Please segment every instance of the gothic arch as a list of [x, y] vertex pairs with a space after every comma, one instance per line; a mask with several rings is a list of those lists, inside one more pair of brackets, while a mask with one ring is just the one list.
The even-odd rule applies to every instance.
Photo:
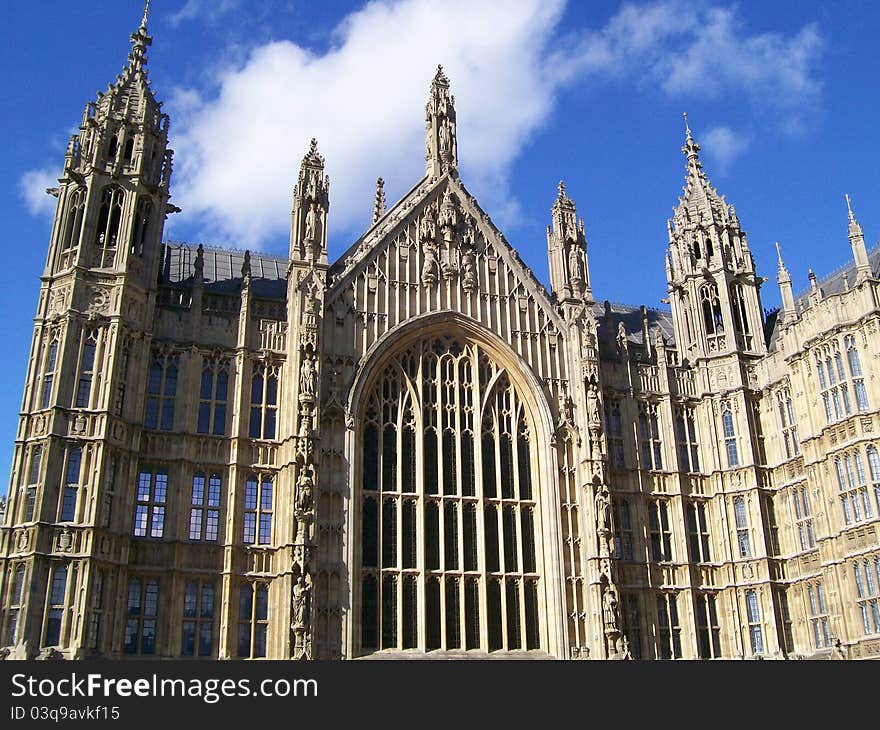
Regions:
[[[370, 348], [357, 371], [347, 400], [348, 426], [346, 435], [351, 503], [348, 513], [346, 558], [352, 575], [350, 611], [345, 640], [350, 657], [385, 648], [384, 625], [370, 613], [370, 590], [384, 597], [385, 577], [399, 578], [394, 601], [403, 613], [414, 596], [418, 596], [417, 626], [404, 626], [405, 615], [395, 622], [407, 636], [395, 636], [387, 648], [508, 650], [533, 649], [564, 657], [564, 633], [558, 486], [553, 476], [557, 469], [555, 449], [549, 448], [553, 432], [551, 412], [539, 380], [508, 344], [476, 322], [455, 312], [440, 312], [416, 316], [390, 331]], [[455, 382], [463, 383], [460, 365], [479, 386], [483, 402], [474, 402], [472, 421], [465, 427], [456, 415], [457, 453], [464, 459], [464, 433], [476, 442], [485, 437], [483, 420], [500, 388], [506, 388], [505, 403], [513, 425], [493, 430], [494, 438], [514, 442], [508, 461], [516, 475], [516, 494], [502, 493], [504, 482], [499, 475], [497, 500], [483, 489], [489, 478], [482, 472], [483, 444], [470, 445], [475, 491], [468, 495], [461, 475], [457, 493], [451, 495], [440, 481], [429, 494], [426, 485], [434, 483], [421, 471], [432, 461], [423, 441], [416, 449], [420, 461], [408, 470], [418, 474], [416, 491], [400, 488], [388, 500], [388, 518], [403, 526], [404, 510], [410, 510], [409, 524], [417, 524], [420, 533], [411, 539], [421, 552], [414, 573], [404, 570], [404, 556], [391, 558], [390, 573], [383, 552], [375, 547], [375, 567], [361, 564], [373, 556], [371, 543], [363, 541], [365, 532], [372, 536], [373, 523], [385, 525], [386, 496], [381, 486], [367, 479], [368, 468], [382, 484], [387, 475], [365, 455], [375, 450], [378, 460], [383, 427], [368, 410], [389, 378], [406, 375], [406, 367], [421, 368], [421, 362], [401, 367], [401, 360], [412, 357], [413, 348], [420, 348], [426, 363], [432, 356], [425, 344], [440, 342], [436, 385], [442, 389], [441, 366], [451, 356], [443, 347], [458, 348]], [[445, 510], [450, 504], [458, 542], [464, 544], [465, 513], [478, 514], [475, 549], [479, 554], [479, 571], [466, 575], [464, 562], [449, 575], [445, 553], [439, 577], [428, 565], [427, 545], [431, 544], [428, 510]], [[519, 556], [512, 561], [520, 567], [507, 571], [504, 536], [497, 538], [501, 556], [498, 571], [487, 569], [491, 563], [485, 530], [496, 507], [501, 532], [505, 531], [508, 519], [517, 521], [515, 531]], [[457, 647], [445, 629], [442, 646], [431, 634], [431, 611], [443, 602], [444, 617], [449, 615], [449, 579], [461, 581], [453, 590], [460, 600], [462, 634]], [[492, 610], [500, 592], [506, 612], [516, 603], [523, 621], [518, 642], [510, 629], [510, 614], [504, 613], [504, 638], [492, 637]], [[399, 402], [415, 420], [418, 440], [426, 429], [420, 413], [423, 404], [410, 384], [413, 372], [400, 379]], [[473, 589], [481, 607], [477, 645], [467, 637], [467, 594], [473, 578], [478, 585]], [[444, 456], [442, 413], [439, 422], [431, 424]], [[399, 416], [397, 441], [403, 457], [404, 415]], [[525, 538], [531, 529], [534, 565], [529, 563]], [[405, 535], [399, 531], [394, 550], [403, 554]], [[402, 473], [394, 484], [410, 483]], [[499, 460], [504, 449], [496, 443], [496, 455]], [[520, 487], [526, 479], [532, 479], [528, 489]], [[453, 467], [460, 474], [464, 464], [456, 463]], [[443, 586], [443, 599], [436, 584], [438, 580]], [[448, 524], [443, 512], [443, 531]]]

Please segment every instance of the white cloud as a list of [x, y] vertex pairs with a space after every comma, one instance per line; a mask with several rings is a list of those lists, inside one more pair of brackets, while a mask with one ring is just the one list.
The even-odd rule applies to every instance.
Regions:
[[375, 177], [384, 176], [392, 199], [424, 175], [423, 108], [437, 63], [441, 61], [452, 80], [458, 114], [458, 136], [463, 177], [490, 207], [506, 205], [508, 168], [525, 140], [551, 110], [554, 86], [546, 81], [542, 59], [545, 44], [562, 11], [562, 2], [533, 0], [513, 5], [467, 0], [440, 3], [407, 0], [374, 2], [348, 17], [337, 30], [333, 49], [320, 57], [290, 42], [274, 42], [254, 49], [244, 66], [221, 74], [218, 96], [194, 107], [194, 95], [186, 95], [185, 109], [172, 111], [178, 129], [174, 142], [179, 162], [175, 197], [190, 218], [199, 217], [207, 236], [243, 246], [254, 246], [286, 229], [292, 187], [310, 138], [316, 135], [331, 178], [331, 220], [336, 231], [362, 229], [368, 221]]
[[53, 215], [56, 205], [56, 198], [48, 194], [45, 190], [58, 186], [59, 170], [54, 166], [48, 166], [44, 168], [28, 170], [21, 177], [19, 181], [19, 193], [26, 205], [29, 212], [33, 215]]
[[726, 126], [717, 126], [700, 133], [700, 137], [707, 156], [717, 163], [717, 167], [722, 173], [726, 173], [733, 161], [747, 149], [751, 141], [749, 137]]
[[[492, 0], [375, 0], [349, 16], [335, 29], [330, 49], [320, 54], [286, 40], [256, 46], [245, 59], [218, 72], [216, 88], [177, 91], [169, 104], [174, 121], [177, 167], [174, 184], [175, 201], [185, 209], [179, 221], [171, 221], [172, 228], [185, 222], [207, 240], [252, 248], [283, 239], [288, 225], [291, 193], [309, 138], [317, 136], [331, 179], [331, 242], [341, 246], [368, 224], [376, 176], [384, 176], [390, 203], [423, 175], [423, 107], [436, 64], [441, 62], [451, 78], [457, 106], [460, 162], [464, 181], [503, 226], [516, 219], [519, 205], [509, 194], [510, 167], [531, 134], [541, 127], [552, 110], [557, 93], [567, 85], [611, 78], [657, 88], [672, 98], [747, 98], [759, 109], [772, 112], [786, 129], [798, 126], [804, 107], [817, 103], [821, 89], [812, 69], [822, 47], [816, 28], [807, 26], [789, 38], [778, 34], [749, 35], [737, 11], [671, 0], [623, 7], [600, 29], [561, 27], [564, 0], [499, 3]], [[717, 127], [713, 138], [701, 135], [714, 156], [729, 163], [749, 141], [728, 128]], [[190, 0], [178, 14], [200, 3]]]
[[815, 63], [823, 49], [823, 40], [814, 24], [807, 25], [789, 38], [775, 32], [749, 35], [743, 17], [736, 9], [712, 6], [680, 0], [664, 0], [660, 2], [640, 5], [627, 4], [600, 30], [581, 33], [573, 48], [563, 48], [554, 54], [557, 77], [564, 83], [575, 77], [592, 78], [597, 74], [632, 77], [639, 81], [658, 85], [668, 95], [716, 99], [730, 93], [745, 95], [757, 110], [774, 112], [786, 131], [797, 131], [818, 102], [821, 94], [821, 82], [813, 76]]
[[197, 19], [213, 21], [223, 14], [234, 9], [239, 5], [238, 0], [187, 0], [183, 6], [177, 11], [168, 16], [168, 22], [173, 27], [177, 27], [183, 22]]

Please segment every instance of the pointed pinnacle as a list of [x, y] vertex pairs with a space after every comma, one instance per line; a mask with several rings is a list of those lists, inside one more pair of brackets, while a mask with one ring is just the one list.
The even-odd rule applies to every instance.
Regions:
[[146, 28], [149, 15], [150, 7], [151, 0], [145, 0], [143, 17], [141, 23], [141, 27]]
[[689, 139], [692, 137], [690, 127], [689, 128], [688, 116], [687, 112], [683, 112], [683, 116], [685, 124], [687, 138]]
[[850, 195], [845, 194], [845, 198], [846, 202], [850, 221], [854, 221], [854, 214], [852, 208]]
[[566, 189], [564, 181], [560, 180], [558, 184], [558, 196], [561, 200], [566, 197]]

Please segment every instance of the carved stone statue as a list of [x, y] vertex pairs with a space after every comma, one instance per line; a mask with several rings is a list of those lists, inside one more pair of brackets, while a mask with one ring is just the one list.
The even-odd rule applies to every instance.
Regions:
[[313, 487], [314, 485], [311, 466], [303, 466], [297, 481], [296, 511], [299, 513], [310, 513], [313, 509], [314, 504]]
[[597, 525], [597, 529], [601, 532], [609, 532], [611, 527], [610, 510], [610, 497], [608, 489], [605, 484], [601, 484], [597, 488], [595, 499], [595, 506]]
[[305, 225], [305, 240], [309, 242], [314, 241], [316, 236], [317, 220], [316, 206], [314, 202], [310, 204], [309, 210], [306, 216]]
[[469, 247], [462, 252], [462, 283], [465, 289], [476, 289], [478, 284], [475, 255], [473, 249]]
[[618, 631], [617, 617], [618, 599], [614, 586], [609, 585], [606, 589], [603, 595], [603, 618], [607, 632], [609, 630]]
[[583, 279], [580, 268], [580, 258], [578, 254], [578, 249], [576, 244], [570, 245], [568, 262], [569, 270], [569, 276], [571, 281], [582, 281]]
[[618, 345], [621, 350], [628, 350], [628, 343], [626, 330], [622, 319], [618, 324], [617, 341]]
[[601, 408], [598, 393], [598, 389], [595, 383], [590, 383], [587, 390], [587, 404], [588, 422], [590, 427], [596, 427], [601, 428]]
[[437, 281], [437, 272], [438, 264], [436, 256], [436, 246], [433, 241], [427, 240], [424, 244], [424, 263], [422, 269], [421, 276], [423, 284], [428, 285]]
[[315, 393], [316, 373], [313, 360], [306, 354], [303, 358], [301, 366], [300, 377], [300, 397], [314, 398]]
[[449, 153], [449, 145], [450, 141], [449, 136], [449, 130], [445, 121], [441, 121], [439, 131], [439, 149], [441, 156], [447, 156]]
[[293, 588], [292, 595], [292, 628], [296, 631], [305, 631], [308, 627], [308, 604], [310, 589], [302, 575], [300, 575], [297, 580]]

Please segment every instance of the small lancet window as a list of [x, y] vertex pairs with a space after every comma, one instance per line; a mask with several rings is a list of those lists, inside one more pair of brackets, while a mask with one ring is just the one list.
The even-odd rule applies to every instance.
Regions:
[[108, 145], [108, 149], [107, 153], [108, 159], [115, 160], [118, 152], [118, 137], [117, 133], [113, 133], [110, 137]]
[[114, 186], [108, 186], [102, 191], [95, 240], [95, 265], [102, 268], [110, 267], [114, 264], [122, 212], [124, 194], [122, 189]]
[[700, 291], [701, 303], [706, 331], [707, 335], [714, 335], [722, 333], [724, 329], [723, 317], [717, 288], [714, 284], [708, 285], [702, 287]]
[[124, 148], [124, 152], [123, 156], [125, 161], [129, 163], [131, 162], [133, 157], [134, 143], [134, 138], [129, 137], [126, 142]]

